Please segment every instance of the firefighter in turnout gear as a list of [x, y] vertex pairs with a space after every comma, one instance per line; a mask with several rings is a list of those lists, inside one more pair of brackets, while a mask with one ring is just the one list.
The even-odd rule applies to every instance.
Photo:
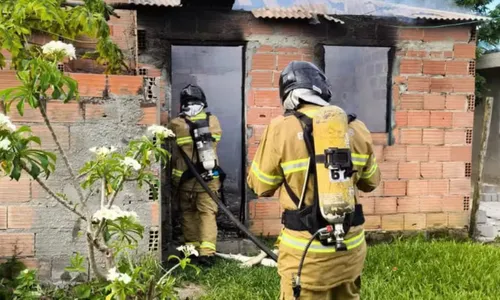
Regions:
[[198, 172], [212, 191], [220, 193], [224, 174], [218, 165], [217, 145], [221, 138], [222, 132], [218, 118], [205, 111], [207, 104], [205, 94], [199, 86], [189, 85], [182, 90], [180, 95], [181, 111], [179, 116], [171, 121], [169, 127], [176, 135], [176, 143], [178, 147], [174, 147], [172, 159], [172, 176], [182, 215], [181, 222], [185, 244], [194, 245], [201, 255], [194, 261], [203, 265], [211, 265], [215, 259], [217, 232], [216, 216], [218, 211], [216, 203], [196, 180], [189, 170], [179, 151], [184, 151], [194, 164]]
[[[280, 188], [280, 204], [283, 209], [282, 222], [284, 226], [278, 239], [279, 243], [278, 271], [281, 278], [280, 289], [280, 299], [312, 299], [316, 300], [339, 299], [360, 299], [361, 274], [367, 251], [363, 227], [364, 219], [361, 205], [357, 204], [356, 198], [357, 190], [370, 193], [379, 185], [381, 176], [374, 154], [370, 132], [363, 123], [352, 114], [347, 114], [340, 108], [330, 104], [331, 90], [324, 73], [310, 62], [293, 61], [282, 71], [279, 84], [281, 100], [286, 111], [284, 115], [273, 119], [263, 134], [247, 179], [250, 188], [259, 196], [271, 196]], [[299, 265], [304, 268], [299, 273]]]

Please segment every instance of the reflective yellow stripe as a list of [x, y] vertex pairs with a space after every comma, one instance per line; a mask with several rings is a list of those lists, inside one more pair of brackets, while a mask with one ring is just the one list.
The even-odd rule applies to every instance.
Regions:
[[220, 141], [221, 137], [221, 135], [219, 134], [212, 134], [212, 136], [216, 141]]
[[309, 164], [309, 158], [304, 158], [306, 159], [301, 159], [285, 162], [281, 164], [281, 167], [285, 175], [296, 172], [303, 171], [307, 170], [307, 168]]
[[[296, 250], [304, 251], [307, 245], [308, 241], [307, 239], [293, 237], [285, 232], [283, 232], [281, 239], [281, 243], [291, 248], [298, 249]], [[308, 252], [317, 253], [336, 253], [335, 246], [323, 246], [318, 240], [314, 240], [309, 248]], [[348, 250], [351, 250], [361, 245], [366, 238], [363, 230], [361, 233], [349, 239], [347, 239], [343, 242], [346, 244]]]
[[258, 180], [266, 184], [273, 186], [275, 186], [281, 183], [283, 179], [283, 177], [279, 176], [275, 176], [267, 174], [261, 171], [258, 166], [257, 163], [253, 162], [251, 170], [253, 174], [257, 177]]
[[176, 143], [179, 145], [181, 145], [188, 144], [193, 142], [191, 136], [187, 136], [185, 137], [180, 137], [176, 139]]
[[206, 119], [207, 116], [206, 113], [203, 112], [199, 113], [199, 114], [189, 118], [191, 120], [199, 120]]
[[303, 113], [310, 118], [312, 118], [316, 115], [319, 110], [319, 108], [315, 108], [317, 109], [313, 109], [302, 111], [302, 113]]
[[192, 245], [196, 247], [199, 247], [200, 245], [200, 243], [198, 242], [186, 242], [186, 245]]
[[200, 248], [210, 249], [215, 251], [216, 249], [216, 248], [215, 244], [208, 242], [202, 242]]
[[184, 172], [180, 170], [176, 169], [173, 169], [172, 171], [172, 175], [175, 177], [181, 177]]
[[368, 172], [362, 174], [361, 177], [361, 178], [366, 179], [368, 179], [372, 177], [376, 171], [378, 167], [378, 165], [375, 158], [373, 159], [373, 163], [371, 167], [368, 171]]
[[369, 158], [369, 155], [360, 154], [356, 153], [351, 153], [351, 157], [353, 162], [353, 165], [360, 166], [365, 166]]

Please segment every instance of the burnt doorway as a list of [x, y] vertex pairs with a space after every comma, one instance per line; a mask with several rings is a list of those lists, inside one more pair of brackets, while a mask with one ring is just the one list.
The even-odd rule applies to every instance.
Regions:
[[[222, 138], [218, 146], [218, 153], [220, 166], [228, 174], [224, 184], [224, 192], [227, 203], [233, 213], [237, 216], [246, 208], [242, 203], [244, 187], [243, 182], [244, 177], [243, 152], [244, 135], [243, 102], [243, 54], [244, 46], [207, 46], [173, 45], [171, 51], [171, 88], [171, 113], [172, 117], [177, 116], [180, 109], [180, 90], [188, 84], [196, 84], [203, 89], [207, 98], [208, 106], [207, 111], [218, 117], [222, 128]], [[236, 229], [220, 211], [218, 219], [219, 234], [227, 235], [236, 233]], [[173, 211], [173, 217], [178, 218], [180, 214]], [[174, 231], [174, 235], [181, 233], [178, 229]]]

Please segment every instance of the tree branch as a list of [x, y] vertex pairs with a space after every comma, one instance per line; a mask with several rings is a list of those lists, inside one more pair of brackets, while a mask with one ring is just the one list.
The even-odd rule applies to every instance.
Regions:
[[73, 169], [67, 157], [67, 156], [60, 143], [47, 115], [46, 106], [48, 101], [44, 99], [40, 99], [40, 111], [43, 117], [45, 123], [48, 128], [57, 147], [70, 174], [73, 186], [77, 191], [81, 203], [85, 206], [83, 193], [81, 188], [79, 184], [76, 179], [77, 178], [74, 173]]
[[[53, 191], [42, 181], [38, 178], [37, 178], [35, 179], [34, 179], [47, 193], [66, 208], [75, 214], [83, 220], [87, 221], [87, 219], [82, 213], [78, 211], [64, 200], [60, 197]], [[23, 165], [22, 168], [27, 172], [29, 172], [29, 169], [27, 167]]]
[[92, 241], [92, 237], [91, 234], [87, 233], [87, 243], [89, 255], [90, 267], [91, 271], [98, 279], [98, 280], [102, 281], [106, 280], [105, 276], [101, 273], [97, 265], [95, 257], [94, 249], [94, 245]]

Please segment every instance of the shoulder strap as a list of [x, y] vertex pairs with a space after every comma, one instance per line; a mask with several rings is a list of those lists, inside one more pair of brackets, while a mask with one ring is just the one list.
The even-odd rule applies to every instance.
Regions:
[[357, 119], [357, 115], [352, 113], [353, 114], [348, 114], [348, 123], [350, 123], [355, 120]]
[[[296, 111], [291, 111], [288, 115], [293, 115], [297, 118], [301, 125], [303, 132], [304, 139], [308, 153], [310, 158], [309, 173], [313, 174], [315, 171], [315, 159], [314, 144], [312, 134], [313, 129], [312, 124], [312, 119], [306, 115], [300, 112]], [[285, 189], [293, 202], [298, 206], [300, 202], [299, 197], [293, 192], [285, 177], [284, 183]], [[316, 182], [315, 184], [315, 190], [316, 188]]]

